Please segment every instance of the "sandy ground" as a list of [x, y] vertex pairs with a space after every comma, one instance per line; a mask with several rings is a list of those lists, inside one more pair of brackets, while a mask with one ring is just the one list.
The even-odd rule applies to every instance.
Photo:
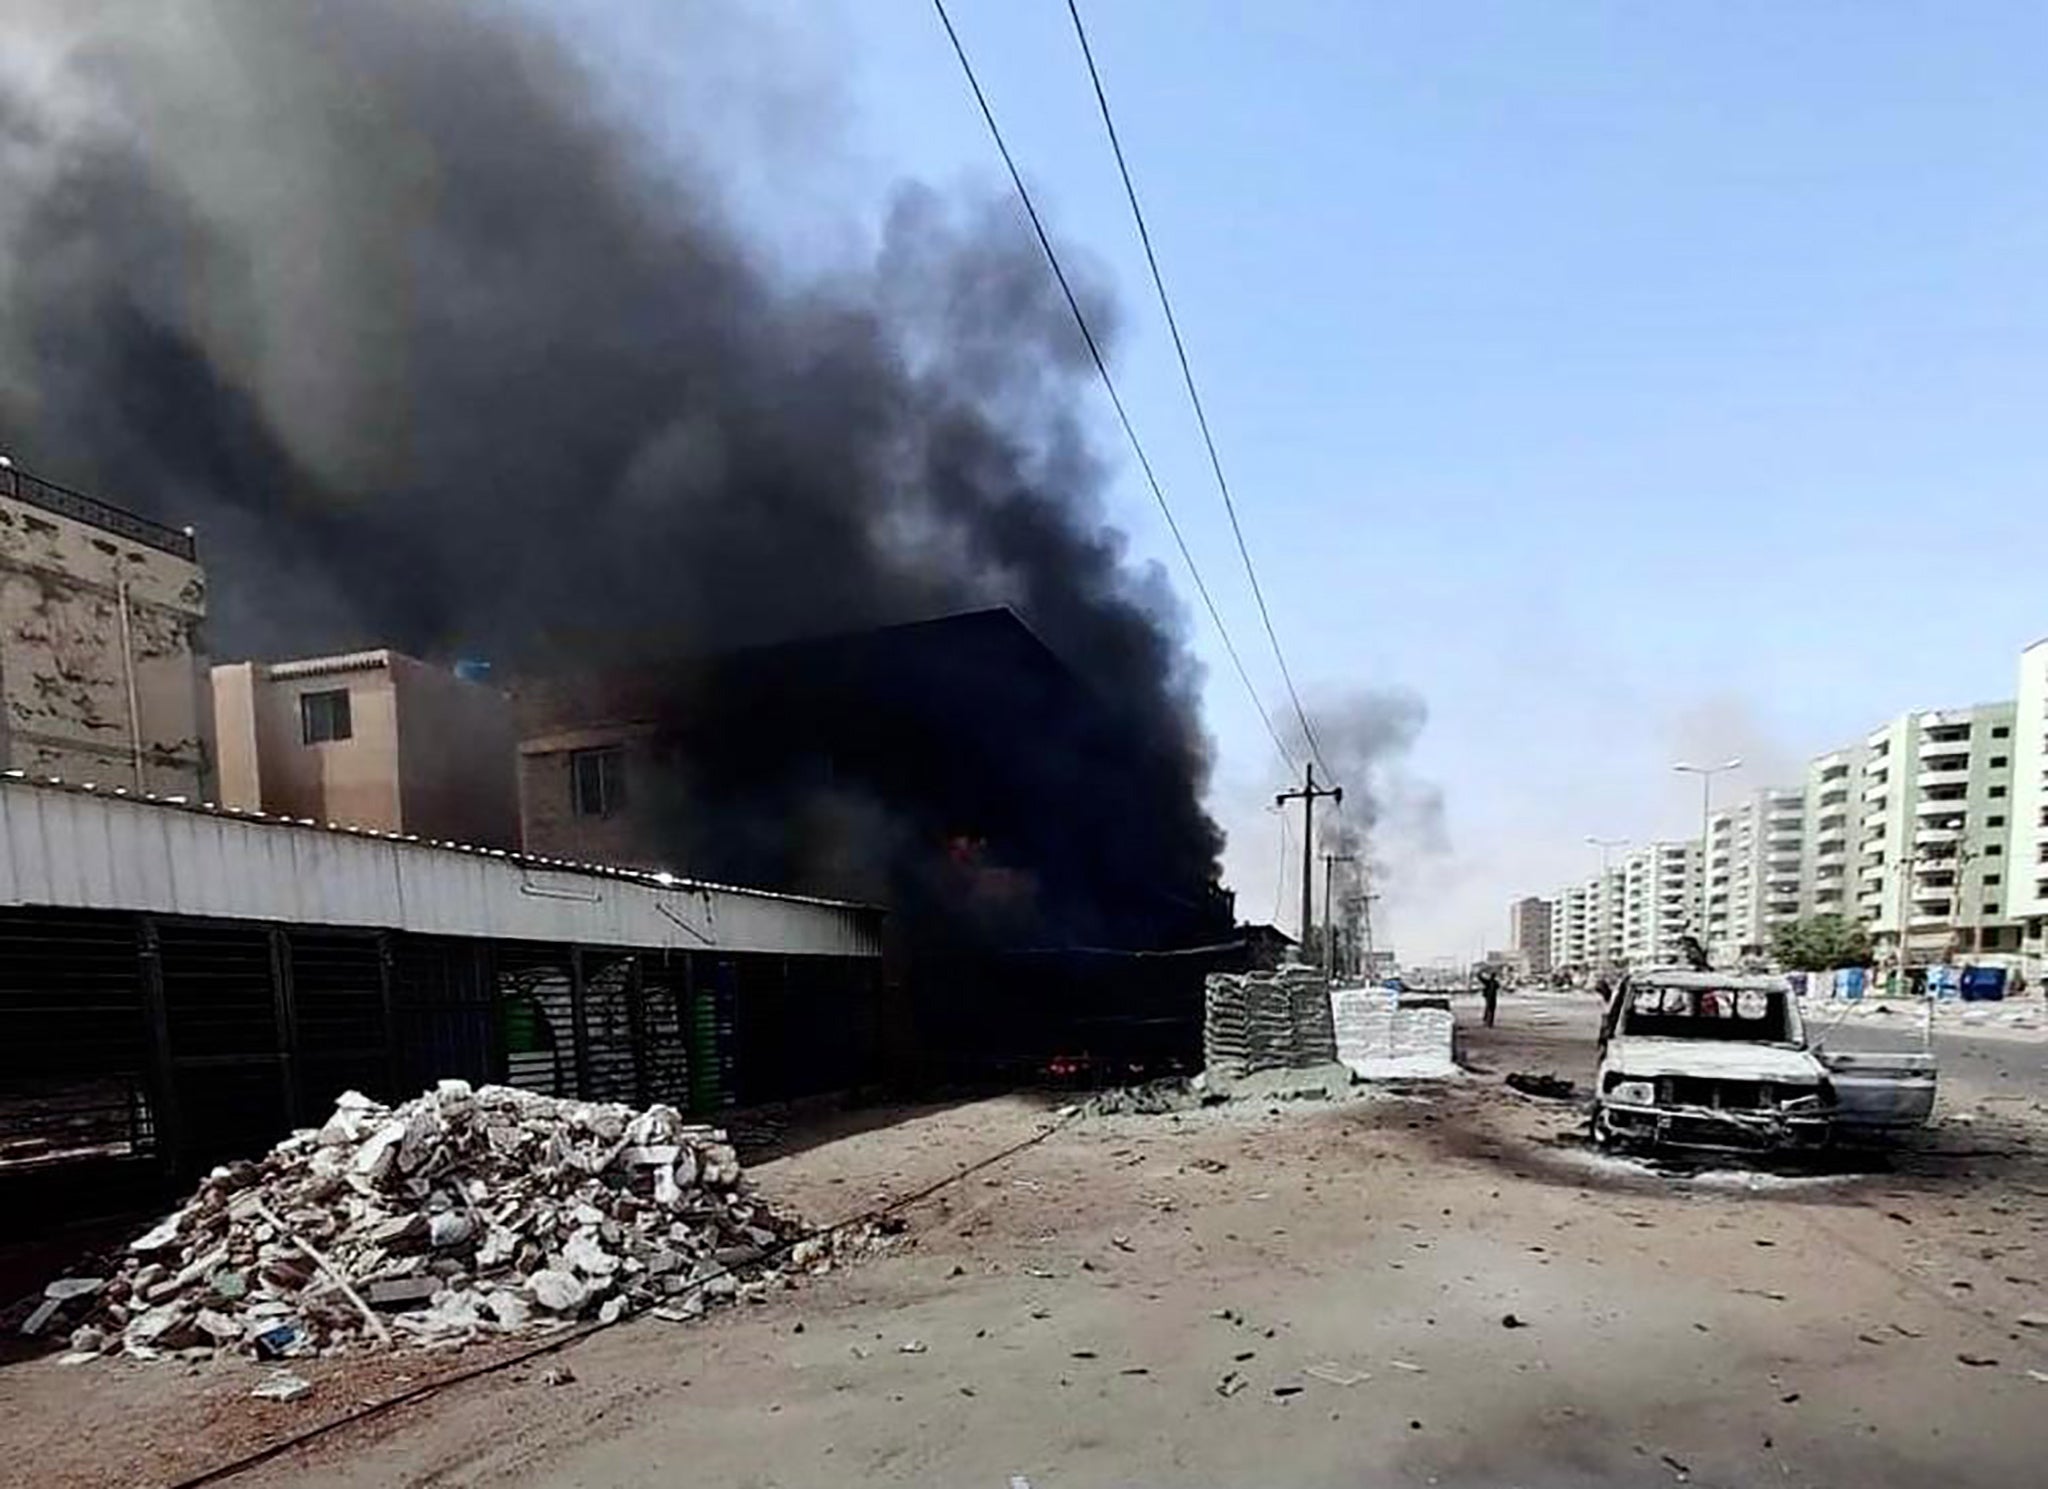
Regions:
[[[1578, 1140], [1579, 1112], [1505, 1091], [1506, 1070], [1591, 1071], [1589, 999], [1508, 999], [1502, 1029], [1469, 1031], [1470, 1078], [1373, 1100], [1236, 1107], [1178, 1117], [1088, 1117], [916, 1207], [897, 1250], [760, 1306], [692, 1326], [641, 1321], [339, 1431], [235, 1479], [236, 1484], [844, 1485], [850, 1483], [1068, 1486], [1146, 1484], [1549, 1486], [1617, 1485], [2016, 1486], [2042, 1481], [2048, 1333], [2018, 1321], [2048, 1311], [2048, 1114], [2007, 1069], [2017, 1045], [1954, 1077], [1943, 1104], [1973, 1117], [1848, 1173], [1661, 1175], [1594, 1155]], [[194, 1370], [31, 1362], [0, 1371], [0, 1481], [25, 1484], [164, 1483], [396, 1388], [396, 1376], [477, 1363], [471, 1355], [323, 1370], [314, 1396], [285, 1407], [245, 1399], [255, 1366], [223, 1362]], [[1009, 1098], [861, 1117], [756, 1171], [759, 1182], [816, 1217], [837, 1217], [913, 1189], [1049, 1125], [1044, 1103]], [[575, 1379], [550, 1385], [542, 1372], [559, 1360]]]

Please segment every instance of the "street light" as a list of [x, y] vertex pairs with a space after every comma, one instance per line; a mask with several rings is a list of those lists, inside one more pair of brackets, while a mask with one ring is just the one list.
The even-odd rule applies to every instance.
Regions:
[[1709, 830], [1711, 787], [1713, 777], [1717, 774], [1735, 770], [1743, 764], [1741, 757], [1732, 757], [1719, 765], [1700, 765], [1684, 762], [1673, 763], [1673, 771], [1698, 775], [1702, 783], [1702, 796], [1699, 925], [1700, 952], [1706, 953], [1710, 939], [1709, 916], [1710, 847]]
[[[1609, 893], [1611, 850], [1627, 846], [1631, 840], [1624, 838], [1606, 839], [1588, 834], [1584, 842], [1601, 850], [1600, 896], [1604, 902]], [[1602, 973], [1611, 970], [1610, 939], [1606, 934], [1604, 925], [1599, 966]], [[1611, 922], [1612, 916], [1602, 918]]]

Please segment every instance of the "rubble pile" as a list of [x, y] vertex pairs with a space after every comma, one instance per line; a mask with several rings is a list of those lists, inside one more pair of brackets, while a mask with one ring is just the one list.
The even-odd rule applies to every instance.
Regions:
[[1335, 1035], [1327, 983], [1317, 970], [1297, 963], [1274, 972], [1216, 973], [1205, 979], [1204, 1063], [1211, 1073], [1234, 1079], [1264, 1069], [1311, 1066], [1336, 1060]]
[[216, 1168], [186, 1204], [132, 1244], [111, 1277], [63, 1279], [49, 1285], [36, 1332], [73, 1321], [72, 1350], [143, 1356], [236, 1350], [274, 1359], [365, 1345], [449, 1345], [653, 1308], [661, 1317], [686, 1318], [733, 1298], [756, 1298], [875, 1240], [875, 1228], [816, 1235], [748, 1190], [726, 1136], [658, 1104], [644, 1111], [451, 1080], [395, 1108], [350, 1091], [321, 1129], [296, 1132], [262, 1159]]

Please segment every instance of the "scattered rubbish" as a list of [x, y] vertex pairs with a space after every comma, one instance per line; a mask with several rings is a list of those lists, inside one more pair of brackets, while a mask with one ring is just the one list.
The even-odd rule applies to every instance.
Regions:
[[1424, 1366], [1408, 1361], [1396, 1359], [1391, 1359], [1387, 1363], [1392, 1368], [1411, 1373], [1426, 1373]]
[[1272, 1394], [1277, 1398], [1286, 1398], [1301, 1394], [1306, 1388], [1296, 1384], [1284, 1384], [1273, 1387]]
[[1963, 1365], [1975, 1368], [1986, 1368], [1998, 1366], [1999, 1362], [1997, 1358], [1964, 1352], [1958, 1354], [1956, 1358]]
[[1119, 1371], [1119, 1374], [1126, 1376], [1146, 1376], [1150, 1374], [1149, 1367], [1127, 1367]]
[[558, 1386], [575, 1383], [577, 1376], [567, 1364], [556, 1364], [544, 1371], [540, 1378], [542, 1384], [549, 1386]]
[[1070, 1357], [1079, 1360], [1092, 1360], [1098, 1358], [1097, 1352], [1089, 1349], [1078, 1349], [1070, 1352]]
[[1057, 1280], [1062, 1274], [1046, 1269], [1038, 1267], [1028, 1267], [1023, 1270], [1027, 1276], [1040, 1280]]
[[1230, 1167], [1226, 1161], [1205, 1157], [1197, 1157], [1189, 1160], [1188, 1166], [1204, 1172], [1213, 1173], [1223, 1173]]
[[254, 1398], [279, 1402], [288, 1402], [297, 1400], [311, 1393], [313, 1386], [312, 1382], [301, 1376], [287, 1370], [277, 1370], [267, 1375], [249, 1394]]
[[2024, 1328], [2048, 1330], [2048, 1314], [2034, 1313], [2026, 1313], [2018, 1316], [2015, 1321], [2017, 1325]]
[[1249, 1382], [1235, 1370], [1224, 1373], [1215, 1387], [1218, 1394], [1226, 1398], [1230, 1397], [1245, 1389]]
[[1504, 1077], [1506, 1085], [1514, 1090], [1530, 1096], [1559, 1100], [1573, 1099], [1577, 1094], [1576, 1082], [1545, 1073], [1515, 1072]]
[[1332, 1385], [1342, 1387], [1352, 1387], [1372, 1378], [1367, 1373], [1347, 1370], [1333, 1361], [1305, 1367], [1303, 1374]]
[[1526, 1328], [1529, 1324], [1511, 1312], [1504, 1315], [1501, 1320], [1502, 1327], [1510, 1330]]
[[1662, 1453], [1659, 1460], [1670, 1470], [1681, 1484], [1690, 1481], [1692, 1471], [1689, 1466], [1669, 1453]]
[[1256, 1350], [1245, 1350], [1237, 1353], [1233, 1357], [1234, 1361], [1240, 1363], [1247, 1362], [1256, 1357]]
[[2032, 1380], [2038, 1383], [2048, 1384], [2048, 1371], [2029, 1368], [2025, 1373]]
[[46, 1300], [79, 1307], [95, 1331], [73, 1346], [147, 1357], [222, 1350], [278, 1360], [369, 1345], [446, 1346], [587, 1318], [605, 1322], [658, 1306], [667, 1319], [689, 1318], [710, 1303], [765, 1299], [772, 1284], [830, 1268], [839, 1256], [880, 1243], [881, 1224], [819, 1236], [751, 1192], [723, 1132], [687, 1122], [675, 1109], [560, 1099], [518, 1089], [448, 1080], [396, 1107], [347, 1091], [322, 1127], [295, 1132], [262, 1157], [213, 1168], [182, 1207], [130, 1243], [112, 1277], [60, 1279]]
[[1797, 1402], [1801, 1399], [1801, 1393], [1797, 1391], [1792, 1391], [1782, 1395], [1780, 1399], [1782, 1404], [1793, 1404]]
[[1243, 1316], [1234, 1310], [1227, 1308], [1212, 1310], [1210, 1317], [1237, 1325], [1243, 1324]]
[[922, 1341], [914, 1338], [902, 1341], [897, 1347], [898, 1354], [915, 1355], [927, 1352], [927, 1345]]
[[1753, 1296], [1776, 1302], [1786, 1301], [1787, 1295], [1780, 1291], [1748, 1288], [1735, 1288], [1734, 1292], [1741, 1295]]
[[1008, 1489], [1033, 1489], [1030, 1481], [1025, 1475], [1011, 1475], [1008, 1481]]
[[1111, 1244], [1118, 1249], [1127, 1253], [1134, 1252], [1135, 1248], [1128, 1236], [1117, 1235], [1111, 1237]]
[[1924, 1337], [1923, 1332], [1894, 1322], [1888, 1325], [1893, 1331], [1904, 1337], [1911, 1338], [1919, 1338]]

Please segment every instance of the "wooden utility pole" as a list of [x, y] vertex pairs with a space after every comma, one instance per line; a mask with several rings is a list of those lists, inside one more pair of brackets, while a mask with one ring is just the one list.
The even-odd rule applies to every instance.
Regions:
[[1325, 914], [1326, 942], [1326, 977], [1334, 982], [1337, 974], [1338, 962], [1336, 945], [1337, 935], [1333, 893], [1334, 869], [1337, 864], [1355, 862], [1357, 855], [1326, 853], [1323, 856], [1326, 869]]
[[1302, 789], [1275, 793], [1276, 806], [1283, 806], [1290, 800], [1301, 800], [1304, 807], [1300, 920], [1299, 924], [1302, 952], [1306, 956], [1312, 920], [1312, 884], [1314, 849], [1312, 823], [1315, 800], [1327, 796], [1340, 805], [1344, 795], [1341, 786], [1324, 788], [1316, 786], [1313, 761], [1305, 766], [1305, 785]]

